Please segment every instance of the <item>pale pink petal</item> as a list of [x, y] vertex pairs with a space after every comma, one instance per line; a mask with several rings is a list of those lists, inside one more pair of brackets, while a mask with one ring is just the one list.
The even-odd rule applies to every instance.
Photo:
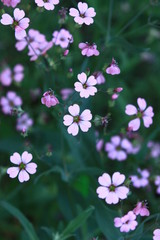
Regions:
[[119, 187], [118, 186], [115, 190], [115, 192], [120, 199], [124, 199], [127, 198], [128, 192], [129, 194], [129, 189], [127, 187], [123, 186]]
[[118, 136], [113, 136], [112, 138], [111, 136], [111, 142], [115, 145], [113, 146], [118, 146], [120, 144], [121, 138]]
[[150, 105], [143, 113], [145, 117], [146, 116], [153, 117], [154, 116], [153, 109]]
[[30, 177], [29, 178], [29, 174], [24, 170], [21, 170], [19, 173], [18, 178], [21, 183], [25, 181], [28, 181]]
[[119, 186], [120, 185], [124, 182], [125, 178], [125, 175], [123, 174], [118, 173], [120, 172], [115, 172], [112, 177], [112, 181], [115, 186]]
[[111, 178], [109, 174], [105, 173], [103, 175], [98, 178], [98, 180], [99, 184], [103, 186], [108, 187], [111, 185]]
[[34, 174], [36, 172], [37, 164], [33, 163], [29, 163], [28, 165], [27, 163], [25, 170], [31, 174]]
[[67, 133], [74, 135], [72, 136], [76, 136], [78, 134], [79, 130], [78, 124], [74, 122], [74, 123], [69, 126], [67, 131], [69, 132]]
[[153, 122], [153, 121], [151, 117], [145, 116], [143, 118], [144, 125], [147, 129]]
[[87, 121], [80, 121], [79, 124], [80, 128], [83, 132], [87, 132], [91, 126], [91, 123]]
[[77, 9], [73, 8], [72, 7], [69, 11], [69, 15], [73, 17], [75, 17], [79, 16], [79, 11]]
[[73, 122], [73, 117], [70, 115], [65, 115], [63, 118], [64, 121], [63, 122], [64, 125], [67, 126], [71, 125]]
[[80, 116], [80, 119], [84, 121], [90, 121], [92, 119], [92, 115], [90, 110], [87, 109], [83, 111]]
[[5, 25], [9, 25], [13, 24], [13, 18], [8, 14], [4, 14], [2, 15], [1, 24]]
[[85, 16], [88, 17], [95, 17], [96, 15], [96, 13], [93, 7], [91, 7], [87, 9], [85, 13]]
[[130, 104], [126, 106], [125, 113], [128, 115], [133, 115], [137, 114], [138, 111], [137, 110], [135, 106]]
[[24, 153], [23, 151], [22, 158], [22, 162], [25, 164], [29, 163], [32, 159], [33, 158], [32, 154], [31, 154], [26, 151]]
[[141, 98], [138, 98], [137, 101], [137, 103], [141, 111], [144, 111], [147, 105], [145, 99]]
[[96, 193], [97, 193], [99, 198], [104, 199], [105, 199], [109, 192], [108, 188], [104, 187], [98, 187], [96, 191]]
[[19, 153], [15, 152], [10, 158], [10, 161], [15, 164], [19, 165], [22, 161], [21, 162], [21, 157]]
[[14, 178], [17, 177], [17, 176], [19, 172], [19, 167], [11, 167], [7, 169], [7, 175], [8, 173], [10, 178]]
[[69, 113], [73, 116], [78, 116], [80, 112], [80, 107], [76, 104], [73, 105], [68, 108]]
[[111, 203], [116, 204], [117, 204], [119, 200], [119, 199], [115, 192], [109, 192], [105, 199], [105, 201], [109, 204], [113, 204]]
[[135, 119], [130, 121], [128, 125], [130, 129], [131, 127], [132, 131], [137, 131], [139, 129], [140, 125], [140, 119], [138, 118]]
[[17, 21], [21, 20], [23, 17], [24, 19], [25, 13], [24, 11], [19, 9], [20, 8], [17, 8], [15, 9], [13, 15], [14, 13], [14, 19]]
[[115, 218], [114, 219], [114, 226], [117, 227], [121, 227], [122, 225], [122, 223], [121, 218], [117, 217]]
[[81, 14], [84, 14], [88, 8], [88, 7], [87, 3], [85, 3], [79, 2], [78, 4], [78, 8]]
[[85, 83], [87, 79], [87, 76], [83, 71], [80, 75], [79, 73], [77, 77], [79, 81], [83, 84]]

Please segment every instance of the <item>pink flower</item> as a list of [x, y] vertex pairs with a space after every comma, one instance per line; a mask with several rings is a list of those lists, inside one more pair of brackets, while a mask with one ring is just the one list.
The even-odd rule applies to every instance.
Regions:
[[21, 183], [29, 180], [30, 178], [29, 174], [34, 174], [36, 172], [37, 164], [33, 163], [30, 163], [30, 162], [32, 159], [32, 154], [31, 154], [26, 151], [22, 153], [22, 156], [20, 156], [20, 154], [16, 152], [10, 157], [10, 161], [18, 166], [16, 167], [12, 167], [8, 168], [7, 173], [7, 175], [8, 173], [10, 178], [16, 178], [18, 174], [18, 179]]
[[29, 119], [29, 115], [26, 113], [22, 114], [17, 120], [16, 129], [21, 132], [27, 132], [29, 128], [33, 125], [33, 121], [30, 117]]
[[150, 214], [149, 210], [147, 208], [146, 202], [138, 202], [136, 206], [133, 210], [133, 213], [136, 215], [145, 216], [149, 216]]
[[73, 42], [73, 37], [69, 32], [69, 31], [65, 29], [61, 29], [60, 31], [54, 31], [53, 34], [53, 38], [52, 40], [55, 45], [58, 45], [62, 48], [66, 48], [70, 45], [69, 44]]
[[120, 69], [117, 64], [114, 58], [112, 58], [112, 61], [110, 65], [109, 66], [108, 68], [107, 66], [106, 73], [108, 74], [115, 75], [119, 75], [120, 73]]
[[119, 186], [125, 181], [125, 177], [124, 175], [119, 173], [120, 172], [115, 172], [112, 177], [112, 180], [108, 173], [104, 173], [103, 175], [98, 178], [98, 181], [101, 186], [97, 188], [96, 192], [97, 192], [99, 198], [104, 199], [105, 199], [106, 203], [111, 204], [117, 204], [121, 198], [122, 200], [126, 198], [129, 192], [129, 190], [128, 188], [124, 186]]
[[158, 185], [157, 191], [156, 189], [157, 194], [160, 194], [160, 176], [156, 176], [155, 181], [154, 182], [157, 187]]
[[94, 72], [93, 75], [94, 76], [96, 80], [98, 85], [105, 83], [105, 78], [102, 73], [103, 72], [97, 71], [99, 72]]
[[79, 81], [80, 82], [76, 82], [74, 85], [75, 87], [75, 91], [80, 92], [80, 97], [83, 98], [88, 98], [90, 96], [94, 96], [97, 91], [97, 89], [98, 88], [94, 87], [97, 83], [97, 82], [94, 76], [92, 74], [88, 79], [87, 76], [83, 71], [80, 75], [79, 73], [77, 77]]
[[112, 137], [111, 138], [111, 142], [107, 142], [105, 145], [105, 151], [108, 152], [108, 157], [113, 160], [123, 161], [127, 159], [127, 153], [131, 153], [133, 151], [131, 151], [133, 147], [131, 143], [128, 139], [124, 138], [122, 140], [120, 136], [114, 136]]
[[134, 231], [132, 230], [136, 230], [135, 229], [138, 224], [138, 222], [136, 220], [136, 215], [132, 212], [134, 211], [129, 211], [127, 214], [122, 217], [121, 218], [117, 217], [114, 219], [114, 223], [115, 227], [118, 227], [116, 228], [120, 227], [120, 232], [129, 232], [130, 230]]
[[131, 178], [131, 182], [132, 182], [134, 187], [138, 188], [145, 187], [149, 184], [149, 179], [148, 179], [150, 175], [149, 171], [147, 169], [141, 170], [139, 167], [137, 170], [139, 174], [139, 176], [135, 175], [130, 176]]
[[18, 96], [17, 96], [15, 92], [11, 91], [8, 91], [6, 95], [6, 97], [4, 97], [2, 96], [0, 100], [0, 104], [2, 108], [3, 113], [6, 114], [11, 115], [12, 111], [14, 107], [17, 107], [22, 105], [22, 99]]
[[140, 120], [142, 117], [144, 125], [147, 129], [153, 122], [153, 120], [152, 119], [154, 115], [153, 110], [154, 109], [150, 106], [146, 108], [147, 105], [145, 99], [141, 98], [138, 98], [137, 100], [138, 108], [139, 106], [138, 110], [135, 106], [130, 104], [126, 106], [125, 113], [128, 115], [134, 115], [135, 117], [135, 119], [131, 120], [128, 125], [128, 127], [132, 129], [132, 131], [137, 131], [140, 127]]
[[155, 229], [153, 233], [154, 234], [153, 239], [154, 240], [160, 240], [160, 229]]
[[92, 119], [92, 115], [90, 110], [87, 109], [85, 110], [80, 114], [80, 107], [76, 104], [69, 106], [68, 110], [71, 115], [68, 114], [63, 117], [63, 123], [65, 126], [69, 126], [67, 130], [69, 134], [73, 134], [71, 135], [75, 136], [77, 135], [79, 131], [79, 127], [83, 132], [87, 132], [91, 126], [90, 120]]
[[0, 81], [3, 86], [10, 86], [12, 82], [12, 72], [10, 68], [5, 68], [7, 69], [4, 69], [0, 75]]
[[1, 24], [6, 25], [12, 25], [15, 30], [15, 35], [16, 39], [20, 40], [24, 38], [25, 36], [26, 38], [26, 33], [25, 29], [28, 28], [30, 20], [29, 18], [24, 18], [25, 14], [25, 12], [24, 11], [19, 9], [20, 8], [16, 8], [13, 13], [14, 17], [13, 19], [9, 14], [6, 14], [6, 13], [2, 15]]
[[81, 25], [84, 24], [88, 25], [93, 24], [94, 20], [93, 22], [93, 17], [97, 16], [96, 15], [96, 13], [93, 7], [88, 8], [88, 4], [86, 3], [79, 2], [78, 5], [78, 10], [74, 8], [70, 8], [69, 13], [70, 16], [74, 17], [74, 21], [79, 24]]
[[71, 88], [65, 88], [60, 91], [60, 92], [62, 96], [62, 100], [64, 101], [68, 99], [71, 94], [73, 93], [73, 89]]
[[41, 99], [41, 103], [45, 105], [49, 108], [52, 106], [57, 106], [55, 105], [59, 104], [59, 102], [57, 98], [55, 96], [52, 90], [48, 91], [44, 93], [42, 98]]
[[14, 68], [13, 70], [14, 74], [13, 73], [13, 78], [15, 82], [21, 82], [22, 81], [24, 77], [24, 72], [23, 74], [24, 68], [21, 64], [17, 64]]
[[53, 6], [59, 4], [59, 0], [35, 0], [35, 4], [36, 3], [38, 7], [43, 7], [47, 10], [54, 10], [55, 6]]
[[102, 149], [104, 144], [104, 140], [102, 139], [100, 139], [96, 141], [96, 148], [97, 152], [100, 152]]
[[160, 155], [160, 143], [151, 141], [149, 141], [147, 145], [148, 148], [150, 148], [150, 153], [151, 157], [156, 158], [158, 158]]
[[21, 0], [1, 0], [1, 2], [4, 2], [2, 3], [8, 7], [10, 7], [15, 8], [17, 4], [19, 4]]
[[81, 50], [82, 50], [81, 53], [84, 57], [85, 56], [90, 57], [94, 55], [94, 56], [98, 56], [99, 54], [99, 50], [98, 52], [96, 44], [92, 43], [94, 44], [90, 44], [86, 42], [87, 43], [81, 43], [78, 45]]

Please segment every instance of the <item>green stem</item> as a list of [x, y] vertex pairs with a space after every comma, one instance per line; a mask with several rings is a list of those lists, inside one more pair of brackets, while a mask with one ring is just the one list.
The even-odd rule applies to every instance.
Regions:
[[110, 40], [111, 36], [110, 32], [111, 30], [111, 22], [112, 18], [113, 4], [114, 0], [110, 0], [109, 7], [108, 22], [107, 33], [106, 42], [107, 44]]

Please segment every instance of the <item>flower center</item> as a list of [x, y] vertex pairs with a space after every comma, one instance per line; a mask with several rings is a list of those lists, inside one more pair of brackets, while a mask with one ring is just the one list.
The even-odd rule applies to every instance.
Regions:
[[74, 122], [78, 123], [80, 120], [80, 116], [75, 116], [73, 120]]
[[111, 184], [109, 188], [110, 192], [114, 192], [116, 188], [113, 184], [112, 185]]
[[25, 169], [26, 165], [22, 162], [19, 164], [19, 169], [21, 170]]
[[88, 87], [86, 83], [84, 83], [83, 86], [84, 90], [85, 89]]
[[83, 18], [85, 18], [85, 14], [83, 13], [84, 14], [80, 13], [80, 17]]
[[14, 28], [19, 25], [18, 22], [19, 21], [14, 20], [13, 25]]
[[138, 118], [142, 118], [143, 116], [143, 112], [139, 111], [137, 115]]

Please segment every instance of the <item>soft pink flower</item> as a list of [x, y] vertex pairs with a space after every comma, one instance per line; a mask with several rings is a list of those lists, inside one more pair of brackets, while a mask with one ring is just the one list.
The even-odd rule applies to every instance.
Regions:
[[160, 143], [151, 141], [149, 141], [147, 145], [148, 148], [150, 148], [150, 153], [151, 157], [156, 158], [160, 157]]
[[2, 15], [1, 24], [6, 25], [12, 25], [14, 27], [15, 31], [15, 35], [16, 39], [20, 40], [24, 38], [25, 36], [26, 38], [26, 33], [25, 29], [28, 28], [30, 20], [29, 18], [24, 18], [25, 14], [25, 12], [24, 11], [19, 9], [20, 8], [16, 8], [13, 13], [14, 17], [13, 18], [8, 14], [6, 14], [6, 13]]
[[3, 95], [0, 99], [0, 104], [2, 108], [3, 113], [6, 114], [11, 115], [12, 111], [14, 107], [17, 107], [22, 105], [22, 99], [20, 97], [16, 95], [16, 93], [12, 91], [8, 91], [5, 98]]
[[16, 152], [10, 157], [10, 161], [18, 166], [16, 167], [12, 167], [8, 168], [7, 173], [7, 175], [8, 173], [10, 178], [16, 178], [18, 174], [18, 179], [21, 183], [29, 180], [30, 178], [29, 174], [34, 174], [36, 172], [37, 164], [33, 163], [30, 163], [30, 162], [32, 159], [32, 154], [31, 154], [26, 151], [22, 153], [22, 156], [20, 156], [20, 154]]
[[22, 81], [24, 77], [24, 72], [23, 74], [24, 68], [21, 64], [18, 64], [14, 67], [13, 72], [13, 78], [15, 82], [21, 82]]
[[36, 3], [38, 7], [43, 7], [47, 10], [54, 10], [55, 6], [53, 6], [59, 4], [59, 0], [35, 0], [35, 4]]
[[52, 48], [53, 44], [53, 43], [51, 40], [50, 42], [46, 41], [44, 42], [43, 42], [38, 45], [37, 44], [36, 42], [33, 43], [28, 46], [29, 51], [28, 55], [31, 57], [30, 60], [30, 61], [34, 61], [38, 59], [39, 56], [44, 55], [45, 55], [48, 50]]
[[127, 214], [122, 217], [121, 218], [117, 217], [114, 219], [114, 223], [115, 227], [119, 228], [120, 226], [120, 232], [129, 232], [130, 230], [134, 231], [132, 230], [136, 230], [135, 229], [138, 224], [138, 222], [136, 220], [136, 215], [131, 211], [130, 210]]
[[8, 7], [10, 7], [14, 8], [18, 5], [16, 4], [19, 4], [21, 0], [1, 0], [1, 2], [4, 2], [2, 3]]
[[138, 202], [136, 206], [133, 210], [133, 213], [136, 215], [145, 216], [149, 216], [150, 214], [149, 209], [148, 211], [146, 202]]
[[3, 86], [10, 86], [12, 82], [12, 72], [10, 68], [9, 67], [5, 69], [1, 72], [0, 77], [0, 81]]
[[96, 44], [92, 43], [94, 44], [90, 44], [86, 42], [87, 43], [82, 43], [84, 42], [80, 43], [78, 44], [80, 45], [78, 45], [81, 50], [82, 50], [81, 53], [84, 57], [85, 56], [90, 57], [94, 55], [94, 56], [98, 56], [99, 54], [99, 50], [98, 52]]
[[127, 159], [127, 154], [132, 152], [132, 149], [133, 147], [131, 143], [128, 139], [124, 138], [123, 139], [119, 136], [115, 136], [111, 137], [111, 142], [107, 142], [105, 145], [105, 151], [108, 152], [108, 157], [113, 160], [123, 161]]
[[156, 176], [155, 181], [154, 182], [157, 187], [157, 191], [156, 189], [157, 194], [160, 194], [160, 176]]
[[96, 148], [97, 152], [100, 152], [102, 149], [104, 144], [104, 140], [102, 139], [97, 139], [96, 144]]
[[105, 83], [105, 78], [102, 73], [103, 72], [97, 71], [99, 72], [94, 72], [93, 75], [94, 76], [96, 80], [98, 85]]
[[113, 57], [112, 62], [109, 66], [108, 68], [107, 66], [106, 73], [108, 74], [115, 75], [119, 75], [120, 73], [120, 69], [117, 64], [114, 58]]
[[25, 132], [28, 131], [29, 128], [33, 125], [33, 121], [29, 116], [27, 113], [22, 114], [18, 119], [17, 117], [17, 120], [16, 129], [21, 132]]
[[74, 21], [79, 24], [81, 25], [84, 24], [88, 25], [93, 24], [94, 20], [93, 22], [93, 17], [97, 16], [96, 15], [96, 13], [93, 7], [89, 7], [88, 9], [88, 4], [86, 3], [79, 2], [78, 5], [78, 10], [74, 8], [70, 8], [69, 13], [70, 16], [74, 17]]
[[90, 110], [87, 109], [85, 110], [80, 114], [80, 107], [76, 104], [69, 106], [68, 110], [71, 115], [68, 114], [63, 117], [63, 123], [65, 126], [69, 126], [67, 130], [69, 134], [73, 134], [71, 135], [75, 136], [77, 135], [79, 131], [79, 127], [83, 132], [87, 132], [91, 126], [90, 120], [92, 119], [92, 115]]
[[153, 239], [154, 240], [160, 240], [160, 229], [155, 229], [153, 233], [154, 234]]
[[119, 186], [125, 181], [125, 177], [124, 175], [119, 173], [120, 172], [115, 172], [112, 177], [112, 180], [108, 173], [104, 173], [103, 175], [98, 178], [98, 181], [101, 186], [97, 188], [96, 192], [97, 192], [99, 198], [104, 199], [105, 199], [106, 203], [111, 204], [117, 204], [121, 198], [122, 200], [126, 198], [129, 192], [129, 189], [125, 186]]
[[59, 30], [61, 31], [54, 31], [53, 34], [53, 38], [52, 40], [55, 45], [58, 45], [62, 48], [66, 48], [70, 45], [69, 44], [73, 42], [73, 37], [68, 30], [64, 29]]
[[129, 176], [131, 177], [131, 181], [134, 187], [138, 188], [145, 187], [149, 184], [149, 178], [150, 174], [148, 170], [146, 169], [142, 170], [139, 168], [138, 167], [137, 171], [139, 175], [140, 176], [135, 175]]
[[64, 100], [64, 101], [68, 99], [71, 94], [73, 93], [73, 89], [71, 88], [65, 88], [60, 91], [60, 92], [62, 96], [62, 100]]
[[125, 113], [132, 116], [133, 114], [135, 117], [135, 119], [131, 120], [128, 125], [128, 127], [132, 129], [132, 131], [137, 131], [140, 127], [140, 120], [142, 117], [144, 125], [147, 129], [153, 122], [152, 117], [153, 119], [153, 115], [154, 117], [153, 109], [150, 105], [148, 108], [145, 99], [141, 98], [139, 98], [138, 97], [137, 102], [139, 108], [138, 109], [133, 105], [130, 104], [126, 106]]
[[83, 71], [80, 75], [79, 73], [77, 77], [79, 81], [80, 82], [76, 82], [74, 85], [75, 87], [75, 91], [80, 92], [80, 97], [83, 98], [88, 98], [90, 96], [94, 96], [97, 91], [97, 89], [98, 88], [94, 87], [97, 83], [97, 82], [94, 76], [92, 74], [88, 79], [87, 76]]
[[52, 90], [50, 91], [48, 91], [44, 93], [42, 98], [41, 99], [41, 103], [45, 105], [49, 108], [52, 106], [57, 106], [55, 105], [59, 104], [59, 102], [57, 98], [55, 96]]

